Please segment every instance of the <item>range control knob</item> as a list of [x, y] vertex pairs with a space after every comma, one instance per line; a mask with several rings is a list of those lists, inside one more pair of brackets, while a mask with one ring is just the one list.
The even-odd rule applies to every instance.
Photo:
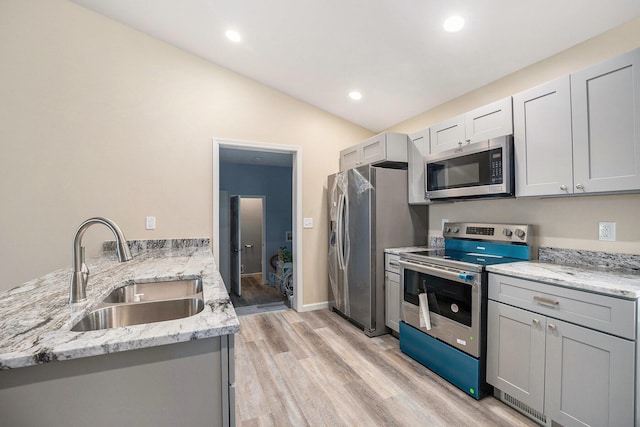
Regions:
[[508, 237], [512, 235], [513, 233], [511, 229], [507, 228], [503, 229], [503, 234]]
[[524, 239], [526, 234], [524, 230], [520, 229], [517, 229], [516, 232], [517, 237], [521, 238], [519, 239]]
[[449, 233], [450, 231], [451, 233], [451, 227], [446, 227], [445, 230], [445, 232]]
[[457, 233], [459, 232], [459, 228], [457, 227], [453, 227], [453, 233]]

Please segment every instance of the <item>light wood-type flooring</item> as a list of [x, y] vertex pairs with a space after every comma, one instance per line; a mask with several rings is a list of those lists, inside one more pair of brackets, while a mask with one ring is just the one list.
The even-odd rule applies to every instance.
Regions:
[[241, 332], [236, 335], [235, 354], [236, 380], [236, 421], [238, 426], [517, 426], [535, 426], [537, 425], [491, 396], [478, 402], [399, 351], [398, 340], [390, 335], [370, 339], [360, 330], [333, 312], [322, 310], [300, 313], [289, 309], [240, 317]]
[[230, 292], [231, 301], [234, 307], [243, 307], [248, 306], [269, 304], [279, 302], [287, 301], [287, 298], [276, 289], [271, 287], [267, 284], [261, 284], [261, 275], [256, 275], [254, 276], [244, 276], [241, 280], [241, 292], [242, 296], [237, 296], [234, 292]]

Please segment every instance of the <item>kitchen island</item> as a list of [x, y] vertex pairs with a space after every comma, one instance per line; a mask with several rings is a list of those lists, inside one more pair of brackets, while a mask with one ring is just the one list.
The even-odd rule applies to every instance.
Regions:
[[[239, 331], [239, 322], [205, 239], [167, 241], [137, 248], [131, 261], [118, 264], [114, 252], [107, 252], [100, 258], [87, 261], [90, 271], [86, 301], [72, 305], [68, 304], [70, 269], [61, 269], [0, 294], [0, 425], [202, 425], [233, 425], [233, 335]], [[199, 314], [181, 319], [85, 332], [72, 332], [71, 328], [100, 302], [111, 291], [132, 281], [168, 280], [202, 277], [204, 308]]]

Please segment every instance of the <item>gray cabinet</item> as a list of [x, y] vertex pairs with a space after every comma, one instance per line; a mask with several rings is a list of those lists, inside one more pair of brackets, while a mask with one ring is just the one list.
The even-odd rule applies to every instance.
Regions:
[[407, 135], [398, 133], [381, 133], [362, 142], [354, 146], [348, 148], [340, 152], [340, 170], [343, 171], [367, 164], [375, 164], [387, 162], [392, 162], [407, 163]]
[[408, 156], [408, 196], [409, 204], [427, 204], [430, 202], [425, 198], [424, 156], [429, 153], [430, 130], [426, 128], [409, 136], [407, 152]]
[[571, 74], [572, 114], [574, 158], [574, 191], [582, 193], [635, 190], [640, 189], [640, 48], [631, 52], [595, 65], [576, 73]]
[[466, 144], [505, 135], [513, 134], [512, 105], [511, 96], [500, 100], [475, 109], [464, 114], [434, 125], [430, 129], [430, 153], [435, 153]]
[[514, 143], [517, 196], [542, 196], [629, 191], [640, 190], [640, 72], [640, 49], [628, 53], [513, 96], [514, 122]]
[[3, 371], [0, 375], [0, 422], [1, 426], [174, 426], [179, 425], [196, 426], [235, 426], [235, 398], [234, 335], [226, 335], [180, 343], [61, 361]]
[[489, 277], [489, 291], [487, 341], [487, 381], [495, 387], [500, 398], [543, 424], [559, 423], [564, 426], [611, 426], [634, 425], [636, 364], [635, 343], [636, 301], [628, 300], [499, 275], [491, 273]]
[[399, 255], [385, 253], [385, 325], [399, 334], [400, 309], [401, 303], [401, 292], [399, 270]]
[[634, 426], [634, 342], [554, 319], [548, 318], [546, 329], [545, 412], [552, 420], [566, 427], [575, 426]]
[[517, 94], [513, 96], [515, 172], [516, 196], [559, 195], [573, 193], [571, 107], [570, 79], [568, 75]]

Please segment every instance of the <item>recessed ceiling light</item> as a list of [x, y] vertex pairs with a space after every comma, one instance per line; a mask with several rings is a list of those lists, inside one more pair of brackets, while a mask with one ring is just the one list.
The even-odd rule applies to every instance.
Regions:
[[362, 98], [362, 94], [358, 91], [352, 91], [349, 93], [349, 97], [353, 100], [359, 100]]
[[232, 30], [228, 30], [225, 34], [227, 38], [231, 41], [236, 42], [240, 42], [242, 39], [241, 35], [236, 31]]
[[463, 27], [465, 22], [463, 18], [457, 15], [455, 15], [450, 17], [445, 20], [443, 26], [446, 32], [455, 32], [460, 31]]

